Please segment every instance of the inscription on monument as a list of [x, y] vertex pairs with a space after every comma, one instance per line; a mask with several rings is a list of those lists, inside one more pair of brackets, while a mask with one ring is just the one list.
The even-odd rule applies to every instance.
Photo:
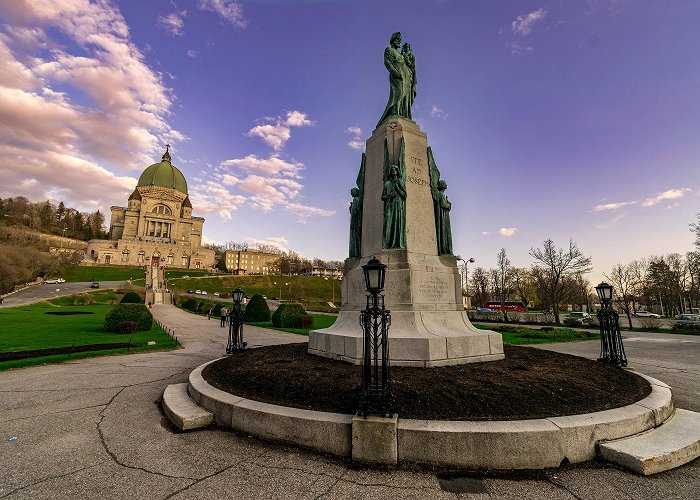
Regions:
[[420, 277], [416, 276], [417, 280], [416, 296], [414, 302], [451, 302], [449, 283], [446, 275], [438, 274], [428, 274]]

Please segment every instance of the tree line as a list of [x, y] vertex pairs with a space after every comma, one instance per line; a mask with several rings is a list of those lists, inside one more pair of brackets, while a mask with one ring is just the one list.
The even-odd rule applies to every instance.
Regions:
[[[468, 295], [472, 297], [475, 305], [482, 305], [489, 301], [495, 301], [503, 304], [508, 301], [522, 302], [526, 305], [553, 313], [556, 323], [560, 323], [560, 310], [571, 304], [576, 309], [592, 310], [599, 301], [593, 290], [593, 284], [584, 276], [592, 270], [592, 260], [581, 251], [572, 239], [566, 248], [559, 248], [548, 238], [541, 248], [532, 248], [529, 253], [534, 260], [530, 268], [512, 267], [503, 247], [496, 257], [497, 266], [489, 269], [478, 267], [469, 270]], [[696, 233], [695, 250], [682, 254], [653, 255], [646, 258], [614, 265], [610, 271], [604, 274], [606, 281], [614, 287], [613, 300], [619, 312], [626, 317], [631, 328], [632, 318], [637, 310], [648, 310], [667, 316], [693, 312], [700, 306], [700, 215], [699, 222], [691, 225], [691, 230]], [[508, 320], [508, 312], [503, 310], [504, 319]]]
[[0, 225], [13, 226], [23, 226], [42, 232], [86, 241], [92, 239], [103, 239], [107, 237], [107, 233], [104, 228], [105, 222], [105, 216], [98, 209], [94, 212], [82, 212], [74, 208], [66, 207], [63, 201], [56, 205], [48, 201], [34, 203], [22, 196], [0, 199]]

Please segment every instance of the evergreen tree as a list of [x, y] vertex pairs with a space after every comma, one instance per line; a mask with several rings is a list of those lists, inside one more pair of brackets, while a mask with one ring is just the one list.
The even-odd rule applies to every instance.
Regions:
[[6, 209], [4, 201], [0, 197], [0, 222], [4, 221], [6, 216]]

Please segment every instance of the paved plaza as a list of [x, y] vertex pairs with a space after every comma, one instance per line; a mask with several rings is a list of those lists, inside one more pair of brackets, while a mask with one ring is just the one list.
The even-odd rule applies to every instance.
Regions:
[[[553, 471], [483, 474], [404, 466], [398, 469], [375, 469], [355, 466], [349, 461], [268, 443], [235, 432], [214, 428], [181, 433], [168, 423], [159, 405], [165, 386], [186, 381], [191, 369], [223, 354], [227, 334], [216, 319], [208, 320], [165, 305], [153, 307], [154, 317], [174, 331], [185, 348], [173, 351], [86, 359], [63, 364], [0, 372], [0, 471], [0, 498], [152, 498], [462, 498], [598, 498], [696, 498], [700, 485], [700, 461], [651, 477], [640, 477], [598, 461]], [[700, 412], [700, 337], [651, 334], [625, 334], [627, 353], [633, 367], [672, 385], [678, 407]], [[246, 326], [245, 337], [250, 346], [306, 341], [305, 337]], [[598, 343], [592, 342], [550, 345], [545, 348], [592, 357], [598, 355]]]

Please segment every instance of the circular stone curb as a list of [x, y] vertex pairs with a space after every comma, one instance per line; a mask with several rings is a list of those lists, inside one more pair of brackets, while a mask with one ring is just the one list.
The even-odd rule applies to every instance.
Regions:
[[[637, 373], [651, 384], [652, 392], [645, 398], [628, 406], [586, 414], [527, 420], [495, 421], [450, 421], [403, 419], [399, 416], [395, 442], [387, 445], [396, 447], [399, 461], [472, 469], [540, 469], [560, 466], [564, 462], [577, 463], [594, 459], [598, 442], [627, 437], [657, 427], [673, 414], [674, 408], [670, 387], [656, 379]], [[216, 359], [195, 368], [189, 376], [188, 393], [195, 402], [212, 413], [217, 424], [267, 440], [291, 444], [344, 457], [352, 457], [353, 427], [353, 415], [298, 409], [246, 399], [217, 389], [203, 379], [202, 370]]]

